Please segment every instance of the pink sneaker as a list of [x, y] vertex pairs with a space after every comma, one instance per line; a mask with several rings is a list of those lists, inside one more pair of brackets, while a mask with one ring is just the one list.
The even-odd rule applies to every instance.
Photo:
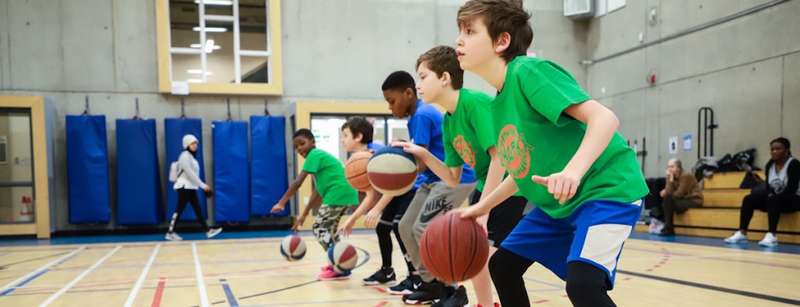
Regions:
[[322, 272], [319, 274], [318, 278], [323, 281], [336, 280], [342, 280], [349, 279], [349, 278], [351, 274], [350, 272], [342, 273], [337, 272], [332, 269], [331, 270]]

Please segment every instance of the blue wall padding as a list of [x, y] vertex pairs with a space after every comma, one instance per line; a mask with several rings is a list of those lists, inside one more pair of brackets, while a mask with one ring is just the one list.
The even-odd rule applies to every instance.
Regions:
[[212, 123], [213, 139], [214, 179], [215, 199], [214, 214], [217, 223], [243, 223], [248, 221], [250, 214], [248, 142], [247, 122], [241, 121], [216, 121]]
[[73, 224], [94, 223], [108, 223], [110, 219], [110, 188], [105, 116], [99, 115], [66, 116], [66, 130], [68, 189], [69, 223]]
[[137, 119], [117, 119], [116, 126], [117, 153], [116, 157], [117, 177], [117, 209], [116, 214], [117, 222], [122, 225], [154, 225], [163, 221], [164, 213], [163, 202], [161, 198], [161, 182], [159, 173], [157, 146], [156, 123], [154, 119], [141, 120]]
[[[252, 214], [256, 216], [270, 215], [270, 208], [278, 201], [288, 188], [285, 124], [285, 118], [281, 116], [251, 116], [250, 120], [251, 134], [251, 200]], [[289, 205], [284, 210], [274, 216], [287, 216], [289, 212]]]

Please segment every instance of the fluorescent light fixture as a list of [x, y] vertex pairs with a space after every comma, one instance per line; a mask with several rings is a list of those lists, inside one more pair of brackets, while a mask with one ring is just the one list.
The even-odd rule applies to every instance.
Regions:
[[205, 44], [204, 47], [204, 49], [205, 53], [209, 53], [213, 52], [213, 47], [215, 46], [214, 41], [213, 39], [208, 39]]
[[[189, 69], [188, 68], [187, 73], [192, 74], [200, 75], [202, 74], [202, 70], [200, 69]], [[207, 73], [206, 71], [206, 76], [210, 76], [213, 75], [213, 72], [209, 71]]]
[[[232, 1], [222, 0], [207, 0], [203, 1], [203, 4], [208, 5], [227, 5], [229, 6], [233, 4], [233, 2]], [[199, 4], [200, 4], [200, 0], [195, 0], [194, 3]]]
[[[201, 44], [191, 44], [190, 47], [195, 49], [199, 49], [201, 48]], [[221, 46], [219, 45], [214, 45], [213, 48], [213, 50], [217, 50], [221, 49]]]
[[[222, 27], [206, 27], [205, 30], [207, 32], [226, 32], [227, 30], [226, 28]], [[197, 32], [201, 31], [201, 28], [199, 27], [193, 27], [193, 31], [197, 31]]]

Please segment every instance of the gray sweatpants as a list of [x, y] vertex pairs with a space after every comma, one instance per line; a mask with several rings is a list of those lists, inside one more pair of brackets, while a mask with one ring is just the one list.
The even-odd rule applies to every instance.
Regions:
[[455, 188], [450, 188], [443, 182], [436, 182], [431, 184], [424, 184], [418, 188], [414, 197], [406, 212], [403, 216], [400, 222], [399, 227], [401, 238], [407, 250], [410, 259], [423, 281], [427, 282], [431, 282], [434, 278], [422, 265], [419, 249], [419, 243], [423, 233], [430, 221], [436, 217], [462, 205], [475, 187], [476, 183], [462, 184]]

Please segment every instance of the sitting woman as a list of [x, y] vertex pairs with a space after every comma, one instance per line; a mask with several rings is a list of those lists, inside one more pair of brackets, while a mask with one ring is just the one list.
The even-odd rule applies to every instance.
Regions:
[[668, 161], [668, 166], [666, 172], [666, 187], [659, 193], [663, 199], [662, 203], [664, 218], [664, 227], [660, 235], [675, 235], [673, 217], [673, 213], [684, 213], [690, 208], [694, 208], [701, 207], [703, 203], [703, 196], [699, 185], [693, 174], [684, 171], [680, 160], [676, 159], [672, 159]]
[[765, 165], [766, 181], [761, 188], [756, 188], [744, 198], [741, 209], [739, 230], [724, 241], [728, 243], [735, 243], [747, 240], [747, 230], [755, 208], [768, 213], [768, 231], [758, 245], [769, 247], [778, 245], [776, 233], [781, 213], [800, 211], [800, 190], [798, 186], [800, 179], [800, 161], [791, 156], [789, 139], [781, 137], [770, 142], [771, 160]]

